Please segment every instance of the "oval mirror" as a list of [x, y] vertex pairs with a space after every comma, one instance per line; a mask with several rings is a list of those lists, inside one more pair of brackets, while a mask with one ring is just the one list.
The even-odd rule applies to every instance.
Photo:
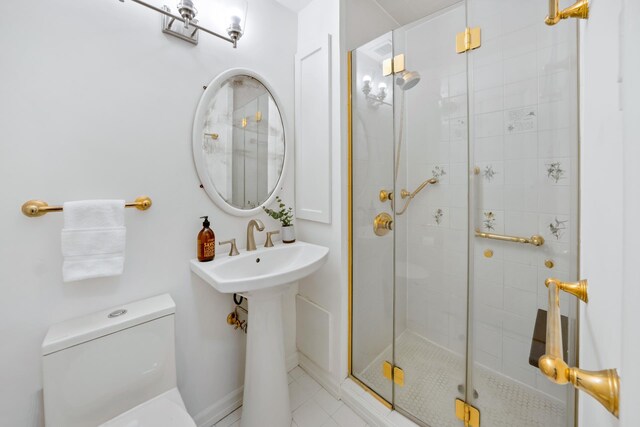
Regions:
[[217, 76], [206, 89], [198, 105], [193, 126], [193, 148], [195, 164], [199, 178], [207, 194], [219, 207], [231, 214], [245, 216], [253, 215], [260, 211], [262, 205], [270, 203], [274, 197], [282, 176], [285, 158], [285, 132], [284, 121], [272, 90], [257, 74], [248, 70], [234, 69]]

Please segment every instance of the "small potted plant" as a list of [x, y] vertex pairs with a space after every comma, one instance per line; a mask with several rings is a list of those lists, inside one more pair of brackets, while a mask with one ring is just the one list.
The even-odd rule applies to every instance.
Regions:
[[282, 228], [282, 239], [283, 243], [291, 243], [295, 242], [295, 230], [293, 224], [293, 211], [292, 207], [287, 207], [280, 197], [276, 195], [276, 201], [278, 204], [278, 210], [274, 210], [264, 207], [263, 208], [268, 215], [274, 219], [280, 221]]

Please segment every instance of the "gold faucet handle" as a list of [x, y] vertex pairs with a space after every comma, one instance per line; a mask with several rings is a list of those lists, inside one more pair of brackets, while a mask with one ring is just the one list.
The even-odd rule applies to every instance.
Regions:
[[280, 232], [279, 230], [275, 230], [273, 231], [268, 231], [266, 234], [266, 241], [264, 247], [273, 247], [274, 245], [272, 241], [272, 235], [277, 234], [281, 233]]
[[237, 249], [236, 242], [235, 238], [229, 240], [220, 242], [219, 243], [220, 246], [226, 244], [230, 244], [230, 250], [228, 255], [231, 256], [235, 256], [239, 255], [239, 253]]

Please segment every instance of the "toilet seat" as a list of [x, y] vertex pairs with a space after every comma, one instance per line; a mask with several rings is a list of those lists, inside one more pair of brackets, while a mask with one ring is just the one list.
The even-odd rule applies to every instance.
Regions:
[[120, 415], [100, 425], [99, 427], [196, 427], [196, 424], [187, 412], [178, 390], [174, 388], [148, 401], [143, 403]]

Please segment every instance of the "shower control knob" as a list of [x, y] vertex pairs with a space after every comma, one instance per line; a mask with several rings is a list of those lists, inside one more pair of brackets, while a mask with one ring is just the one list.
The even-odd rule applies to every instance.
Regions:
[[393, 199], [393, 192], [391, 191], [384, 190], [380, 190], [379, 195], [379, 199], [381, 202], [392, 201]]
[[387, 213], [384, 212], [377, 215], [374, 219], [373, 223], [373, 227], [374, 233], [378, 236], [384, 236], [393, 229], [393, 218]]

